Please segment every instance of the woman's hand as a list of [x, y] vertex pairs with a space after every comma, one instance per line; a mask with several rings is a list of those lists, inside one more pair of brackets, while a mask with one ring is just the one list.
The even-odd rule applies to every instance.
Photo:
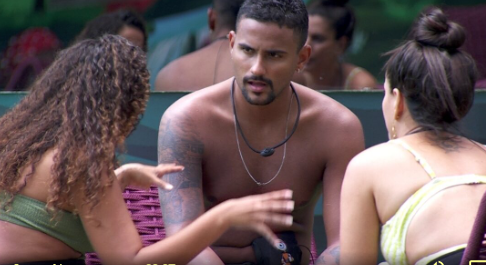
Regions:
[[133, 186], [144, 189], [148, 189], [151, 185], [155, 185], [163, 189], [170, 190], [174, 187], [170, 184], [161, 180], [161, 177], [166, 174], [171, 173], [182, 171], [184, 167], [179, 165], [173, 164], [161, 164], [157, 166], [153, 166], [136, 163], [130, 163], [121, 166], [114, 171], [120, 184], [123, 190], [128, 186]]
[[253, 195], [226, 201], [215, 207], [216, 208], [221, 207], [222, 218], [231, 226], [237, 228], [251, 229], [257, 232], [266, 238], [274, 247], [278, 248], [278, 244], [282, 242], [267, 225], [272, 225], [290, 227], [293, 222], [293, 216], [289, 214], [293, 211], [295, 202], [291, 200], [292, 196], [292, 190], [282, 190], [270, 192], [258, 195]]

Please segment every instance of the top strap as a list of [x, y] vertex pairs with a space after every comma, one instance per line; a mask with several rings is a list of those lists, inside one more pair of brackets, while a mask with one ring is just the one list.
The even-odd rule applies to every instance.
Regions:
[[344, 88], [344, 90], [349, 90], [350, 88], [350, 84], [353, 79], [357, 73], [358, 73], [364, 70], [363, 69], [359, 67], [355, 67], [348, 75], [346, 78]]
[[408, 151], [413, 155], [415, 159], [422, 167], [431, 179], [433, 179], [436, 177], [436, 173], [434, 172], [432, 168], [424, 158], [423, 158], [413, 149], [406, 143], [398, 139], [396, 139], [392, 141], [395, 142], [402, 146], [402, 147]]

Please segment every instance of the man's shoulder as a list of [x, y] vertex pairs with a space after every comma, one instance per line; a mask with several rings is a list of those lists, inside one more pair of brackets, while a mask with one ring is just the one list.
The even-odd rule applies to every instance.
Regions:
[[320, 106], [322, 102], [323, 103], [336, 104], [334, 103], [340, 104], [339, 102], [321, 92], [308, 87], [304, 85], [298, 83], [292, 82], [293, 85], [297, 92], [299, 97], [304, 100], [308, 101], [309, 103], [313, 105], [313, 107]]
[[157, 75], [155, 91], [192, 91], [201, 89], [200, 83], [206, 83], [207, 79], [206, 74], [201, 71], [201, 66], [208, 65], [208, 58], [211, 58], [211, 55], [207, 49], [207, 47], [195, 51], [178, 58], [168, 64], [159, 71]]
[[196, 69], [201, 67], [201, 63], [205, 63], [209, 60], [208, 56], [215, 56], [215, 49], [212, 45], [208, 45], [192, 52], [184, 55], [173, 61], [165, 67], [169, 70], [177, 71], [191, 69]]
[[229, 86], [231, 83], [231, 79], [227, 80], [222, 82], [190, 93], [182, 97], [176, 101], [168, 108], [164, 114], [164, 116], [177, 116], [182, 114], [186, 115], [190, 114], [195, 116], [200, 115], [206, 114], [210, 111], [216, 110], [227, 97], [229, 103]]
[[357, 119], [356, 115], [349, 109], [338, 101], [323, 93], [304, 86], [298, 84], [294, 84], [297, 90], [300, 99], [304, 103], [308, 113], [314, 118], [323, 119], [331, 122], [333, 121], [350, 122]]
[[183, 85], [187, 82], [187, 73], [191, 71], [190, 66], [190, 60], [186, 59], [185, 57], [181, 57], [171, 62], [161, 69], [157, 74], [155, 86], [155, 91], [181, 91], [185, 90], [192, 91], [187, 89], [186, 90], [187, 85]]

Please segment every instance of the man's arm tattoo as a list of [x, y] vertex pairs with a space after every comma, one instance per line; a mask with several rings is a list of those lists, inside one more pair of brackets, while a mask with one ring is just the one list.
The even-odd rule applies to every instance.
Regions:
[[204, 150], [204, 146], [195, 133], [190, 131], [187, 122], [183, 122], [179, 125], [172, 125], [170, 119], [166, 124], [162, 124], [159, 131], [158, 148], [158, 163], [175, 163], [185, 166], [184, 171], [165, 175], [163, 178], [175, 187], [170, 191], [159, 190], [159, 194], [162, 210], [164, 214], [164, 222], [176, 224], [192, 220], [198, 217], [200, 213], [204, 211], [202, 200], [202, 186], [201, 157]]

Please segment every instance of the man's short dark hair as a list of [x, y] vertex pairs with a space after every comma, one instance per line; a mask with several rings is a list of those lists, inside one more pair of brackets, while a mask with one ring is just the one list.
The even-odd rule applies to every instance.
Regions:
[[286, 27], [292, 29], [298, 38], [298, 49], [300, 50], [304, 45], [306, 41], [308, 32], [308, 15], [306, 7], [302, 0], [246, 0], [243, 4], [239, 11], [237, 19], [237, 26], [242, 18], [248, 18], [263, 22], [275, 23], [282, 27]]
[[213, 0], [213, 9], [218, 13], [218, 19], [217, 23], [226, 27], [233, 29], [235, 29], [236, 25], [236, 19], [240, 8], [245, 0]]

